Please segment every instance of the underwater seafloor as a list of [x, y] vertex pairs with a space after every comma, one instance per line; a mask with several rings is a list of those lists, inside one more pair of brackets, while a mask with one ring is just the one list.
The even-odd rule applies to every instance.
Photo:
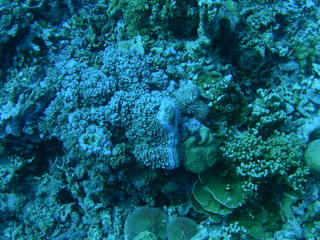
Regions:
[[315, 240], [320, 238], [320, 1], [314, 0], [115, 0], [0, 0], [0, 240], [22, 239], [79, 240], [214, 240], [276, 239]]

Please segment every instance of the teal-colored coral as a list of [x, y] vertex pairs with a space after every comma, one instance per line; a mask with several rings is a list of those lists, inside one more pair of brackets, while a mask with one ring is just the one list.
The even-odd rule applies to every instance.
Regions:
[[182, 147], [184, 152], [183, 165], [186, 169], [194, 173], [198, 173], [202, 172], [213, 165], [218, 159], [218, 146], [217, 141], [214, 136], [212, 132], [208, 127], [202, 126], [188, 138], [184, 141]]
[[193, 236], [197, 235], [198, 230], [198, 226], [194, 221], [189, 218], [185, 217], [178, 217], [168, 222], [167, 229], [168, 240], [191, 240]]
[[146, 231], [140, 233], [132, 240], [157, 240], [158, 238], [153, 233]]
[[320, 139], [318, 139], [313, 141], [308, 144], [304, 154], [304, 159], [308, 167], [317, 174], [320, 174]]
[[95, 125], [90, 125], [86, 128], [86, 132], [79, 137], [79, 141], [80, 149], [82, 149], [87, 155], [96, 154], [98, 153], [107, 156], [111, 155], [111, 146], [112, 144], [110, 139], [111, 135], [111, 133], [110, 132], [104, 133], [103, 129], [102, 129]]
[[161, 239], [164, 239], [166, 235], [166, 226], [167, 218], [164, 212], [157, 208], [147, 207], [139, 207], [133, 212], [127, 216], [125, 224], [125, 236], [127, 240], [132, 240], [141, 233], [147, 231], [152, 233]]
[[241, 114], [244, 110], [246, 105], [246, 99], [244, 95], [241, 90], [234, 84], [232, 74], [222, 75], [222, 70], [221, 72], [215, 71], [203, 71], [195, 81], [195, 82], [199, 87], [204, 98], [209, 101], [209, 108], [216, 114], [218, 113], [230, 116], [230, 121], [241, 120], [242, 118]]

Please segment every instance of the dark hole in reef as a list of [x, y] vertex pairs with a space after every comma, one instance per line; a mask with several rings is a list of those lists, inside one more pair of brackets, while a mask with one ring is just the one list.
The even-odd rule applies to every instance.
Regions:
[[186, 170], [182, 167], [178, 168], [170, 171], [168, 176], [164, 179], [158, 183], [160, 188], [156, 189], [157, 195], [155, 199], [155, 203], [157, 206], [170, 205], [179, 205], [187, 202], [189, 194], [191, 194], [194, 182], [198, 179], [198, 175]]
[[100, 197], [96, 194], [94, 193], [90, 193], [89, 195], [91, 200], [96, 203], [100, 203], [101, 201]]
[[[0, 59], [3, 64], [1, 64], [1, 76], [2, 80], [6, 80], [6, 71], [13, 62], [12, 60], [13, 56], [19, 56], [18, 53], [20, 53], [23, 57], [25, 62], [32, 62], [35, 54], [38, 56], [44, 56], [47, 52], [48, 49], [43, 39], [36, 37], [36, 33], [32, 32], [29, 27], [25, 27], [20, 29], [20, 30], [14, 37], [10, 38], [0, 51]], [[32, 48], [30, 43], [36, 45], [40, 48], [40, 52], [33, 52], [31, 56]]]
[[20, 177], [31, 175], [36, 176], [40, 176], [47, 172], [52, 162], [55, 158], [63, 153], [62, 148], [62, 143], [56, 138], [51, 139], [46, 141], [39, 142], [35, 141], [31, 141], [30, 139], [23, 139], [16, 137], [11, 136], [7, 138], [8, 143], [5, 146], [5, 150], [8, 155], [18, 156], [26, 160], [31, 159], [29, 164], [27, 164], [19, 170]]
[[114, 145], [117, 144], [124, 143], [128, 142], [128, 140], [126, 136], [125, 135], [125, 129], [121, 127], [115, 127], [114, 129], [113, 127], [112, 133], [111, 140]]
[[311, 132], [309, 136], [309, 142], [319, 139], [320, 139], [320, 128], [317, 128]]
[[66, 204], [75, 202], [76, 201], [73, 196], [71, 192], [67, 189], [61, 189], [57, 194], [57, 195], [56, 199], [58, 203], [62, 204]]
[[216, 31], [217, 31], [214, 35], [213, 40], [212, 38], [211, 48], [213, 52], [218, 52], [223, 62], [227, 64], [227, 63], [230, 64], [230, 61], [233, 65], [238, 63], [241, 55], [239, 44], [239, 39], [236, 33], [235, 29], [232, 28], [230, 20], [227, 18], [222, 18], [218, 21], [219, 26]]
[[156, 84], [151, 83], [147, 85], [150, 87], [150, 91], [161, 91], [162, 89], [162, 87], [161, 87]]
[[230, 57], [233, 56], [234, 49], [237, 49], [238, 41], [238, 40], [232, 30], [230, 20], [226, 18], [222, 18], [219, 22], [220, 27], [219, 28], [220, 33], [219, 34], [218, 44], [220, 47], [221, 55], [224, 56]]
[[34, 38], [32, 42], [38, 46], [40, 47], [40, 52], [39, 52], [41, 56], [44, 56], [47, 52], [48, 49], [43, 39], [42, 39], [38, 37]]
[[173, 34], [179, 38], [188, 39], [192, 38], [196, 39], [197, 37], [197, 31], [198, 21], [196, 25], [193, 21], [185, 22], [185, 17], [177, 17], [177, 18], [170, 20], [168, 26], [169, 24], [169, 32], [170, 30]]
[[62, 143], [58, 138], [54, 137], [46, 141], [40, 143], [39, 149], [39, 153], [46, 157], [50, 156], [50, 157], [54, 156], [55, 157], [63, 154], [63, 147]]
[[51, 1], [46, 2], [41, 8], [35, 8], [30, 11], [32, 12], [34, 17], [34, 21], [44, 20], [50, 22], [54, 24], [56, 24], [60, 23], [63, 19], [65, 19], [70, 16], [70, 12], [68, 6], [62, 1], [53, 2]]
[[[199, 12], [200, 11], [196, 10], [198, 5], [197, 1], [191, 0], [188, 0], [184, 1], [176, 1], [177, 9], [177, 10], [172, 18], [171, 17], [168, 21], [167, 27], [168, 25], [168, 30], [172, 32], [173, 34], [179, 38], [190, 39], [196, 39], [198, 36], [197, 31], [199, 24]], [[190, 16], [189, 10], [193, 9], [196, 11]]]
[[10, 61], [11, 57], [15, 55], [17, 46], [21, 43], [24, 38], [29, 32], [30, 29], [28, 28], [22, 28], [15, 36], [8, 40], [0, 50], [0, 57], [1, 65], [0, 63], [1, 72], [2, 72], [0, 76], [1, 78], [0, 80], [4, 81], [6, 78], [6, 71], [8, 67], [9, 67], [11, 63]]

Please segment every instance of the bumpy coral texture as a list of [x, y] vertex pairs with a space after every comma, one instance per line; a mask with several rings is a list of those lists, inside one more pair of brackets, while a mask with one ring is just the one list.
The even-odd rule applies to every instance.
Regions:
[[61, 74], [65, 77], [60, 81], [61, 87], [57, 95], [46, 110], [46, 125], [50, 126], [47, 130], [53, 136], [57, 136], [64, 144], [70, 158], [85, 159], [89, 156], [106, 162], [108, 166], [117, 167], [125, 163], [124, 158], [128, 158], [124, 156], [115, 156], [111, 153], [118, 153], [119, 144], [128, 146], [126, 151], [131, 153], [139, 165], [155, 168], [173, 169], [180, 165], [180, 144], [178, 127], [180, 122], [180, 112], [177, 105], [173, 99], [169, 98], [169, 82], [164, 72], [160, 70], [153, 71], [150, 62], [150, 58], [131, 51], [122, 51], [114, 47], [110, 47], [100, 54], [100, 71], [73, 60], [59, 62]]
[[216, 140], [211, 130], [201, 124], [200, 128], [184, 141], [182, 146], [183, 146], [184, 153], [183, 166], [188, 170], [195, 173], [199, 173], [202, 172], [213, 165], [218, 159], [218, 145]]
[[266, 181], [271, 178], [283, 176], [288, 176], [288, 179], [278, 178], [283, 180], [292, 187], [297, 190], [301, 190], [307, 173], [302, 160], [302, 145], [293, 134], [289, 135], [275, 131], [272, 135], [265, 139], [258, 135], [258, 133], [254, 128], [248, 131], [232, 137], [234, 138], [221, 148], [224, 156], [236, 169], [237, 175], [248, 177], [254, 181], [257, 179], [265, 179]]

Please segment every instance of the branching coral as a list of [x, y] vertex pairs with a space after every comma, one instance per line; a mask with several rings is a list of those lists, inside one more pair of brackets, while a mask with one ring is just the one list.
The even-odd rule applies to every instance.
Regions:
[[[275, 131], [273, 135], [265, 139], [258, 135], [258, 132], [253, 129], [236, 136], [230, 136], [231, 138], [221, 149], [224, 156], [236, 170], [238, 175], [248, 177], [252, 179], [265, 179], [284, 176], [288, 177], [280, 179], [286, 179], [291, 176], [296, 176], [296, 178], [291, 178], [290, 182], [284, 181], [298, 191], [303, 189], [301, 183], [305, 181], [304, 177], [307, 173], [302, 160], [302, 148], [303, 144], [293, 135], [288, 135]], [[303, 174], [295, 174], [300, 171]]]

